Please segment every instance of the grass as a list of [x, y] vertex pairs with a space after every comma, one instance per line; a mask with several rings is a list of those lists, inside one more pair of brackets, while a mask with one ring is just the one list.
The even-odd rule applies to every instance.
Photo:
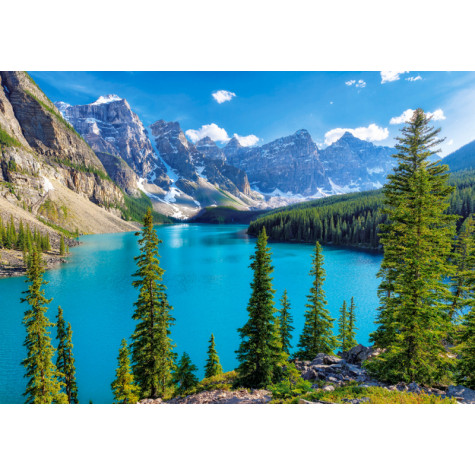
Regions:
[[76, 233], [71, 232], [66, 229], [61, 227], [61, 226], [54, 224], [39, 216], [36, 216], [37, 219], [44, 224], [48, 226], [56, 231], [61, 233], [65, 235], [67, 237], [73, 239], [77, 237], [77, 233], [75, 232]]
[[232, 390], [234, 384], [238, 376], [236, 370], [228, 372], [212, 377], [203, 379], [198, 385], [185, 395], [195, 394], [203, 391], [220, 390], [224, 390], [228, 391]]
[[68, 158], [64, 158], [52, 157], [52, 160], [62, 165], [75, 169], [75, 170], [87, 173], [92, 173], [100, 178], [114, 183], [110, 176], [105, 172], [101, 170], [94, 167], [84, 165], [80, 165], [76, 164], [69, 159]]
[[403, 391], [391, 391], [387, 389], [379, 387], [373, 387], [363, 388], [356, 385], [349, 385], [337, 388], [333, 391], [328, 392], [320, 390], [315, 390], [304, 395], [292, 399], [291, 403], [298, 403], [301, 398], [310, 401], [320, 401], [341, 404], [349, 403], [345, 400], [368, 398], [368, 402], [362, 402], [362, 404], [457, 404], [454, 398], [444, 398], [437, 396], [423, 393], [419, 394]]
[[8, 147], [22, 147], [21, 143], [13, 137], [11, 136], [4, 130], [0, 127], [0, 145], [2, 145]]

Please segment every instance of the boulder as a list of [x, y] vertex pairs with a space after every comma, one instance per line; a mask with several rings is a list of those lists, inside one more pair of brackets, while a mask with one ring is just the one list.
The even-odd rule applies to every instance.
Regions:
[[420, 394], [422, 391], [421, 387], [416, 383], [414, 381], [407, 386], [407, 391], [412, 392], [418, 394]]
[[446, 397], [453, 397], [462, 399], [462, 403], [475, 404], [475, 391], [461, 385], [455, 386], [451, 385], [448, 389], [446, 393]]
[[323, 358], [323, 364], [328, 365], [333, 365], [341, 362], [342, 360], [342, 359], [336, 356], [325, 355]]
[[310, 364], [311, 366], [320, 365], [324, 364], [324, 359], [327, 355], [323, 353], [318, 353], [314, 359], [312, 360]]
[[381, 350], [377, 348], [371, 347], [366, 347], [360, 344], [347, 351], [341, 353], [342, 358], [351, 364], [355, 364], [360, 365], [365, 361], [371, 357], [380, 354]]
[[330, 392], [335, 390], [335, 387], [332, 385], [327, 385], [322, 388], [322, 390], [326, 392]]

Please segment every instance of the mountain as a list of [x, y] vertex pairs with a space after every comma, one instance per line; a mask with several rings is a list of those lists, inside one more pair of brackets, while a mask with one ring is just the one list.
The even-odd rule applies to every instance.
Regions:
[[19, 215], [27, 215], [32, 224], [36, 226], [40, 219], [52, 226], [59, 226], [71, 232], [77, 230], [89, 233], [129, 230], [137, 228], [121, 219], [123, 210], [127, 207], [122, 190], [112, 181], [103, 165], [94, 152], [69, 123], [64, 120], [59, 111], [25, 72], [0, 72], [0, 212], [3, 217], [12, 215], [16, 223]]
[[306, 196], [322, 195], [326, 192], [330, 192], [330, 186], [320, 159], [318, 149], [307, 130], [299, 130], [295, 134], [281, 138], [259, 147], [243, 147], [235, 137], [230, 140], [223, 150], [230, 164], [242, 169], [247, 173], [252, 187], [257, 191], [267, 194], [290, 194]]
[[370, 142], [358, 139], [347, 131], [341, 138], [320, 152], [320, 157], [326, 175], [330, 181], [332, 189], [337, 192], [363, 191], [380, 188], [385, 181], [387, 174], [396, 166], [396, 159], [392, 157], [397, 149], [381, 146], [376, 146]]
[[357, 138], [347, 131], [338, 141], [320, 151], [308, 132], [303, 129], [287, 137], [281, 138], [260, 147], [243, 147], [236, 138], [231, 139], [222, 150], [230, 163], [244, 170], [248, 174], [252, 187], [268, 196], [270, 195], [300, 199], [323, 196], [353, 191], [360, 191], [381, 188], [387, 174], [391, 171], [396, 162], [392, 155], [396, 150], [390, 147], [376, 146], [369, 142]]
[[395, 164], [393, 148], [377, 146], [357, 138], [347, 132], [340, 139], [323, 150], [319, 150], [308, 131], [304, 129], [261, 146], [243, 147], [235, 136], [224, 147], [220, 147], [207, 136], [194, 144], [187, 139], [178, 122], [158, 121], [146, 128], [125, 99], [111, 94], [99, 98], [91, 104], [73, 106], [62, 102], [55, 103], [66, 120], [78, 131], [96, 153], [106, 171], [120, 187], [130, 195], [138, 197], [144, 192], [151, 198], [155, 210], [177, 218], [190, 217], [206, 206], [232, 206], [238, 209], [256, 209], [273, 208], [300, 201], [353, 191], [361, 191], [379, 188]]
[[181, 208], [178, 213], [188, 216], [195, 214], [199, 209], [209, 206], [227, 205], [242, 209], [262, 206], [262, 197], [257, 193], [251, 191], [246, 173], [230, 164], [214, 147], [218, 148], [212, 141], [207, 140], [195, 146], [187, 139], [178, 122], [167, 122], [160, 119], [150, 126], [157, 153], [166, 165], [172, 184], [167, 195], [159, 200], [170, 203], [177, 207]]
[[[139, 118], [132, 110], [126, 100], [112, 94], [99, 97], [96, 101], [90, 104], [73, 106], [62, 102], [57, 102], [56, 105], [66, 120], [78, 131], [96, 153], [108, 172], [115, 181], [130, 194], [136, 196], [140, 194], [140, 178], [145, 179], [161, 188], [166, 190], [171, 182], [167, 175], [165, 166], [156, 156], [146, 130]], [[111, 159], [116, 156], [116, 160]]]
[[474, 140], [448, 155], [441, 162], [450, 166], [450, 171], [455, 171], [467, 169], [471, 169], [475, 168], [475, 140]]

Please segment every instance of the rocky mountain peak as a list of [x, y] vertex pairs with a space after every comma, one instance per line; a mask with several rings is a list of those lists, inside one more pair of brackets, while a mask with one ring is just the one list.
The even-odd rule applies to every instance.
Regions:
[[[84, 138], [95, 152], [112, 155], [121, 159], [141, 178], [147, 178], [160, 187], [167, 186], [170, 180], [167, 176], [166, 168], [155, 154], [146, 130], [139, 118], [131, 109], [127, 101], [113, 94], [98, 97], [94, 103], [82, 105], [70, 105], [63, 102], [55, 104], [64, 117]], [[105, 155], [99, 155], [100, 159]], [[108, 165], [111, 160], [107, 160]]]
[[216, 144], [213, 140], [208, 137], [204, 137], [204, 138], [195, 143], [195, 148], [205, 156], [211, 159], [216, 160], [226, 161], [226, 156], [223, 150], [219, 147]]

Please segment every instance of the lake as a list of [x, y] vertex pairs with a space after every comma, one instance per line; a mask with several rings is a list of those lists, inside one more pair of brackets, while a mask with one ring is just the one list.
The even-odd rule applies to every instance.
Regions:
[[[230, 225], [183, 224], [157, 227], [158, 234], [164, 243], [160, 245], [161, 265], [165, 270], [164, 280], [176, 322], [171, 331], [179, 355], [185, 350], [199, 368], [198, 377], [202, 377], [210, 333], [215, 335], [216, 345], [224, 371], [236, 368], [235, 350], [240, 346], [237, 330], [247, 319], [246, 307], [250, 294], [251, 270], [248, 266], [256, 241], [245, 234], [246, 226]], [[120, 341], [132, 334], [135, 324], [131, 317], [137, 292], [131, 285], [135, 264], [133, 259], [138, 253], [137, 237], [132, 233], [83, 236], [82, 245], [72, 249], [68, 264], [46, 272], [46, 297], [54, 299], [49, 308], [48, 317], [55, 322], [58, 304], [63, 308], [66, 321], [71, 321], [80, 403], [112, 403], [110, 384], [114, 379]], [[327, 278], [324, 286], [331, 314], [336, 320], [343, 300], [355, 297], [359, 344], [368, 344], [368, 337], [373, 328], [378, 304], [376, 275], [381, 261], [381, 255], [355, 250], [327, 246], [323, 248]], [[27, 288], [24, 276], [0, 280], [0, 403], [23, 403], [26, 380], [21, 362], [25, 355], [23, 344], [26, 333], [21, 321], [27, 304], [20, 304], [21, 292]], [[294, 319], [294, 348], [303, 327], [306, 298], [313, 279], [309, 275], [313, 246], [305, 244], [271, 243], [277, 306], [283, 291], [287, 289]]]

